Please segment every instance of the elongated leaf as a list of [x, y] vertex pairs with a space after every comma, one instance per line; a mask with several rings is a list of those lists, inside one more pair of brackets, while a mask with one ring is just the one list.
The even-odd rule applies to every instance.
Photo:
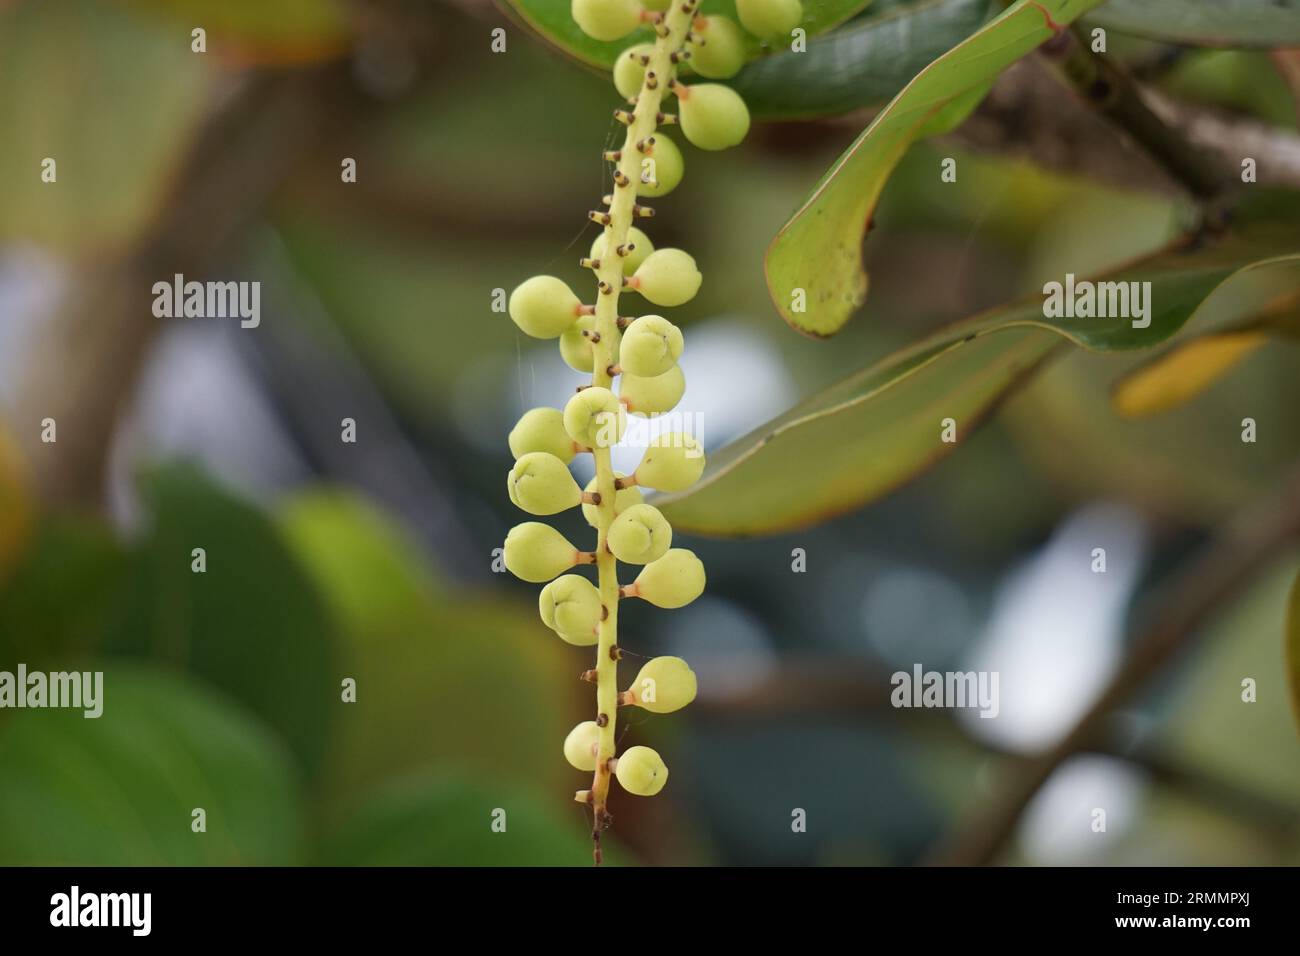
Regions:
[[212, 55], [275, 63], [295, 63], [319, 60], [339, 55], [347, 49], [350, 42], [350, 25], [345, 0], [163, 0], [115, 0], [148, 15], [159, 15], [175, 27], [177, 42], [189, 49], [191, 29], [202, 28], [208, 33], [207, 52]]
[[1300, 229], [1272, 226], [1228, 237], [1209, 248], [1192, 251], [1175, 247], [1110, 273], [1097, 281], [1150, 281], [1148, 327], [1136, 329], [1128, 320], [1112, 318], [1044, 318], [1044, 297], [1033, 297], [967, 319], [879, 362], [819, 394], [712, 456], [702, 479], [693, 489], [655, 501], [676, 527], [699, 533], [729, 536], [772, 533], [810, 525], [884, 495], [951, 451], [955, 444], [942, 440], [943, 421], [952, 418], [959, 443], [995, 404], [1067, 341], [1100, 352], [1151, 347], [1168, 339], [1195, 315], [1209, 321], [1232, 320], [1255, 311], [1274, 290], [1254, 293], [1256, 282], [1233, 282], [1230, 295], [1214, 295], [1228, 280], [1258, 274], [1287, 274], [1300, 285], [1300, 254], [1268, 257], [1277, 248], [1300, 249]]
[[1216, 47], [1286, 47], [1300, 44], [1300, 0], [1111, 0], [1089, 17], [1089, 24], [1175, 43]]
[[[653, 41], [654, 35], [649, 25], [641, 28], [619, 41], [605, 42], [594, 40], [582, 32], [572, 18], [570, 0], [498, 0], [506, 3], [531, 27], [546, 40], [577, 60], [606, 70], [611, 69], [619, 53], [632, 44]], [[872, 0], [803, 0], [804, 17], [800, 25], [810, 37], [832, 29], [866, 7]], [[703, 0], [701, 14], [721, 14], [737, 20], [734, 0]], [[749, 38], [750, 56], [759, 56], [765, 49], [757, 40]]]
[[976, 31], [1004, 6], [997, 0], [929, 0], [917, 5], [891, 10], [882, 16], [854, 23], [810, 41], [805, 52], [780, 51], [749, 63], [730, 83], [744, 98], [753, 116], [764, 119], [811, 118], [838, 114], [888, 101], [907, 85], [923, 68]]
[[[832, 167], [768, 248], [765, 265], [769, 292], [778, 311], [793, 328], [818, 338], [835, 334], [865, 299], [868, 282], [860, 254], [863, 236], [884, 184], [907, 149], [919, 138], [948, 131], [973, 110], [999, 72], [1054, 35], [1054, 27], [1070, 22], [1102, 0], [1021, 0], [1002, 15], [927, 67], [881, 112]], [[793, 310], [796, 290], [803, 291], [804, 311]]]
[[1285, 640], [1285, 654], [1288, 683], [1293, 715], [1296, 719], [1297, 729], [1300, 730], [1300, 575], [1298, 575], [1291, 589], [1288, 605]]

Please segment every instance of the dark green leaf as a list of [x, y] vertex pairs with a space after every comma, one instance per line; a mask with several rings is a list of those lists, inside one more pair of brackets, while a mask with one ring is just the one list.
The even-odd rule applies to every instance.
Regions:
[[1089, 24], [1175, 43], [1216, 47], [1286, 47], [1300, 44], [1300, 0], [1111, 0], [1089, 17]]

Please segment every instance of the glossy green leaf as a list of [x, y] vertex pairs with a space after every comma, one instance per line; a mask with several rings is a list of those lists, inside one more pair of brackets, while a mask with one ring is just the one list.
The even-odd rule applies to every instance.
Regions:
[[[649, 26], [639, 28], [627, 37], [617, 41], [605, 42], [594, 40], [582, 32], [572, 18], [569, 0], [506, 0], [510, 8], [541, 36], [567, 54], [584, 63], [608, 70], [622, 51], [633, 44], [653, 41], [654, 35]], [[868, 6], [871, 0], [803, 0], [804, 17], [801, 25], [811, 37], [833, 28]], [[700, 13], [725, 15], [737, 20], [734, 0], [703, 0]], [[758, 41], [750, 38], [750, 54], [760, 55], [764, 48]]]
[[1066, 342], [1101, 352], [1151, 347], [1167, 340], [1195, 316], [1207, 322], [1241, 318], [1274, 293], [1270, 283], [1246, 282], [1247, 277], [1283, 275], [1300, 285], [1300, 254], [1270, 257], [1277, 248], [1300, 249], [1296, 227], [1270, 226], [1225, 238], [1210, 247], [1193, 250], [1173, 248], [1100, 277], [1112, 281], [1150, 281], [1150, 326], [1139, 329], [1123, 318], [1044, 318], [1044, 296], [1037, 296], [967, 319], [885, 359], [820, 393], [710, 457], [704, 477], [690, 490], [655, 501], [674, 526], [691, 532], [728, 536], [774, 533], [810, 525], [884, 495], [949, 453], [956, 445], [941, 440], [942, 421], [953, 419], [957, 443], [968, 437], [982, 416]]
[[1300, 45], [1300, 0], [1110, 0], [1087, 19], [1090, 24], [1172, 43], [1218, 47], [1283, 47]]
[[765, 264], [769, 292], [778, 311], [791, 326], [808, 335], [820, 337], [834, 335], [865, 300], [868, 283], [861, 256], [862, 240], [884, 184], [907, 149], [919, 138], [948, 131], [973, 110], [996, 77], [1004, 69], [1054, 35], [1053, 26], [1070, 23], [1101, 0], [1022, 0], [924, 69], [878, 115], [831, 168], [769, 246]]
[[352, 38], [346, 0], [165, 0], [116, 0], [116, 2], [150, 16], [156, 16], [172, 26], [176, 40], [189, 50], [191, 29], [201, 27], [207, 31], [207, 54], [246, 61], [296, 63], [328, 58], [345, 52]]
[[[302, 832], [297, 789], [283, 744], [240, 707], [195, 681], [115, 662], [90, 661], [77, 669], [103, 672], [101, 717], [88, 719], [77, 709], [6, 710], [0, 729], [0, 864], [106, 866], [171, 865], [288, 865], [300, 862]], [[195, 807], [206, 812], [206, 833], [191, 830]]]
[[998, 0], [927, 0], [917, 5], [893, 9], [881, 16], [855, 22], [810, 41], [805, 52], [781, 51], [751, 62], [729, 83], [743, 96], [754, 118], [766, 119], [810, 118], [839, 114], [888, 101], [904, 88], [923, 68], [968, 37], [1004, 7]]

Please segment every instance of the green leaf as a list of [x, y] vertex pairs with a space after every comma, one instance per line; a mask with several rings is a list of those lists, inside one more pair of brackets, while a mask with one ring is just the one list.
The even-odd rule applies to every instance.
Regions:
[[1300, 248], [1296, 227], [1260, 226], [1197, 250], [1175, 247], [1107, 274], [1097, 281], [1150, 281], [1150, 326], [1139, 330], [1123, 319], [1044, 318], [1044, 297], [1036, 296], [967, 319], [881, 361], [822, 392], [711, 456], [704, 476], [692, 489], [655, 501], [676, 528], [697, 533], [729, 536], [775, 533], [810, 525], [884, 495], [949, 453], [956, 445], [941, 440], [941, 420], [954, 418], [958, 442], [968, 437], [980, 419], [1066, 341], [1097, 352], [1145, 348], [1164, 342], [1195, 316], [1204, 324], [1251, 314], [1276, 293], [1271, 283], [1254, 281], [1283, 275], [1300, 282], [1300, 253], [1267, 258], [1277, 248]]
[[1111, 0], [1089, 17], [1089, 24], [1174, 43], [1215, 47], [1286, 47], [1300, 44], [1300, 0]]
[[[300, 862], [301, 825], [297, 792], [283, 745], [242, 709], [199, 684], [170, 675], [113, 662], [82, 664], [82, 670], [103, 670], [103, 715], [87, 719], [79, 709], [13, 710], [0, 725], [0, 861], [9, 866], [284, 865]], [[206, 811], [206, 833], [194, 833], [191, 829], [195, 807]]]
[[1300, 730], [1300, 575], [1297, 575], [1290, 592], [1286, 622], [1285, 649], [1286, 666], [1292, 711], [1298, 730]]
[[351, 38], [349, 12], [343, 0], [164, 0], [116, 0], [122, 4], [146, 14], [164, 16], [173, 27], [173, 34], [188, 51], [191, 29], [199, 27], [207, 30], [207, 54], [234, 58], [243, 62], [297, 63], [315, 61], [340, 55], [347, 51]]
[[[885, 182], [907, 149], [919, 138], [948, 131], [973, 110], [998, 73], [1054, 35], [1053, 26], [1069, 23], [1102, 0], [1022, 0], [923, 70], [878, 115], [831, 168], [769, 246], [765, 265], [769, 292], [779, 313], [794, 329], [817, 338], [835, 334], [865, 300], [868, 282], [861, 255], [863, 237]], [[803, 290], [805, 310], [793, 310], [795, 290]]]
[[839, 114], [885, 102], [902, 90], [923, 68], [976, 31], [990, 17], [1004, 8], [998, 0], [928, 0], [920, 4], [892, 10], [884, 15], [854, 23], [810, 41], [806, 52], [781, 51], [749, 63], [729, 84], [743, 96], [753, 116], [760, 119], [811, 118]]
[[[605, 42], [594, 40], [582, 32], [572, 18], [570, 0], [507, 0], [508, 4], [524, 22], [549, 42], [570, 56], [586, 64], [607, 70], [611, 69], [619, 53], [634, 44], [653, 41], [654, 35], [649, 25], [639, 28], [627, 37], [617, 41]], [[810, 37], [832, 29], [869, 5], [872, 0], [803, 0], [804, 16], [801, 25]], [[703, 0], [700, 13], [725, 15], [737, 20], [734, 0]], [[751, 56], [761, 55], [763, 48], [757, 39], [750, 38], [749, 51]]]

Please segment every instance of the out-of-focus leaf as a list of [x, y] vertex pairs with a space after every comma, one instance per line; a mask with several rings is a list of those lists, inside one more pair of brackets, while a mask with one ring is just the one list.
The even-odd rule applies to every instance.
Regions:
[[320, 60], [339, 55], [347, 50], [351, 37], [349, 15], [344, 0], [176, 0], [115, 0], [148, 15], [163, 15], [174, 27], [173, 34], [187, 50], [190, 44], [190, 30], [201, 27], [207, 31], [207, 54], [240, 60], [274, 63], [296, 63]]
[[5, 584], [8, 573], [26, 546], [30, 533], [32, 521], [32, 507], [18, 452], [4, 426], [0, 421], [0, 588]]
[[1293, 715], [1296, 719], [1297, 729], [1300, 729], [1300, 575], [1297, 575], [1291, 589], [1288, 606], [1285, 640], [1285, 653], [1288, 683]]
[[1089, 24], [1174, 43], [1218, 47], [1286, 47], [1300, 44], [1300, 0], [1110, 0], [1089, 17]]
[[973, 33], [1003, 6], [998, 0], [927, 0], [917, 5], [892, 10], [882, 16], [856, 22], [810, 41], [805, 52], [781, 51], [749, 63], [729, 84], [742, 95], [753, 116], [764, 119], [808, 118], [838, 114], [888, 101], [926, 66]]
[[[868, 282], [861, 256], [862, 239], [882, 189], [904, 152], [920, 137], [939, 134], [957, 126], [975, 107], [1000, 72], [1054, 35], [1057, 26], [1068, 24], [1101, 0], [1022, 0], [920, 72], [879, 114], [830, 169], [768, 247], [765, 265], [769, 292], [779, 313], [796, 330], [815, 337], [834, 335], [865, 300]], [[795, 290], [802, 290], [803, 310], [795, 311]]]
[[[336, 627], [306, 572], [298, 563], [270, 519], [259, 510], [222, 489], [190, 466], [172, 465], [156, 469], [141, 480], [141, 490], [150, 515], [150, 532], [134, 551], [126, 603], [105, 644], [113, 652], [165, 661], [206, 679], [246, 705], [284, 737], [308, 771], [315, 772], [321, 764], [340, 697]], [[192, 571], [192, 551], [199, 547], [205, 550], [206, 572]]]
[[1126, 418], [1138, 418], [1161, 413], [1190, 401], [1231, 371], [1269, 339], [1266, 333], [1256, 330], [1212, 333], [1176, 344], [1118, 381], [1112, 396], [1112, 406], [1117, 414]]
[[[581, 31], [572, 17], [570, 0], [505, 0], [508, 4], [531, 28], [556, 47], [581, 62], [604, 69], [611, 69], [619, 53], [633, 44], [653, 41], [654, 35], [649, 25], [639, 28], [627, 37], [617, 41], [607, 42], [594, 40]], [[803, 0], [804, 17], [800, 24], [810, 38], [836, 26], [868, 6], [871, 0]], [[703, 0], [701, 14], [718, 14], [737, 19], [734, 0]], [[758, 55], [764, 50], [759, 41], [747, 35], [750, 55]]]
[[[0, 150], [0, 181], [5, 184], [0, 210], [0, 242], [18, 239], [40, 242], [67, 253], [81, 254], [127, 243], [154, 214], [204, 106], [208, 75], [203, 57], [190, 53], [187, 33], [167, 29], [90, 0], [63, 0], [0, 6], [0, 126], [5, 144]], [[54, 159], [57, 181], [43, 182], [43, 161]]]
[[[1041, 295], [995, 309], [946, 328], [816, 395], [710, 457], [705, 474], [693, 488], [655, 501], [675, 527], [699, 533], [729, 536], [774, 533], [813, 524], [885, 494], [952, 450], [955, 445], [941, 440], [942, 419], [955, 419], [958, 441], [969, 435], [980, 418], [1066, 340], [1093, 351], [1118, 351], [1154, 346], [1169, 338], [1196, 315], [1207, 322], [1238, 319], [1262, 306], [1245, 294], [1220, 297], [1216, 293], [1232, 279], [1265, 272], [1300, 278], [1300, 254], [1264, 258], [1279, 248], [1300, 246], [1294, 227], [1271, 225], [1226, 237], [1211, 247], [1193, 251], [1175, 247], [1107, 274], [1096, 281], [1150, 282], [1150, 327], [1138, 329], [1125, 319], [1046, 319]], [[1258, 293], [1271, 299], [1272, 287]]]
[[[0, 725], [0, 863], [7, 865], [287, 865], [300, 862], [301, 824], [296, 786], [283, 745], [245, 711], [196, 682], [111, 661], [86, 663], [81, 670], [103, 670], [102, 716], [88, 719], [76, 709], [11, 710]], [[206, 832], [192, 832], [192, 812], [199, 807], [206, 812]]]

